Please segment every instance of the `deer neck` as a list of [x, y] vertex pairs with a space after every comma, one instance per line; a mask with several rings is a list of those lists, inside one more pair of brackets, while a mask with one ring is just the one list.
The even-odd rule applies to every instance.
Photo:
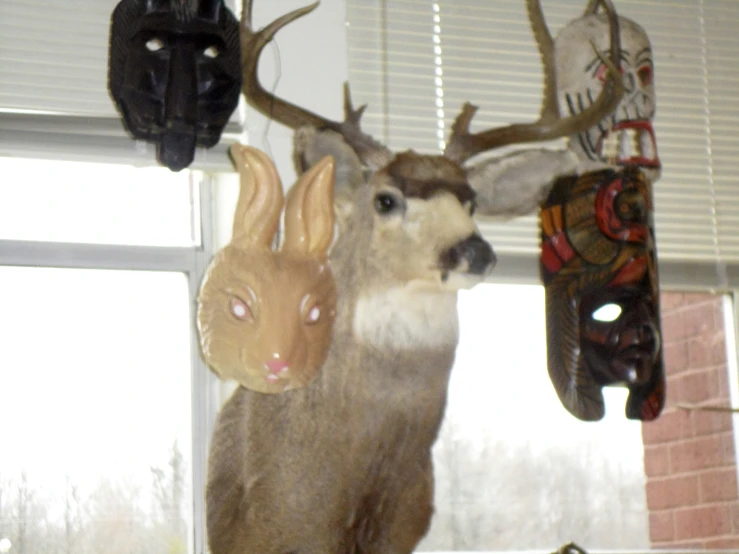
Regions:
[[449, 348], [456, 348], [459, 334], [456, 306], [457, 296], [456, 292], [434, 290], [420, 283], [410, 283], [378, 287], [360, 292], [353, 307], [351, 320], [353, 337], [362, 345], [395, 351], [435, 350]]
[[387, 350], [393, 353], [455, 349], [458, 341], [457, 291], [452, 288], [444, 288], [441, 284], [421, 280], [401, 281], [385, 270], [385, 266], [374, 258], [368, 232], [369, 222], [355, 222], [339, 238], [332, 251], [331, 262], [337, 284], [339, 303], [334, 334], [340, 333], [361, 347]]

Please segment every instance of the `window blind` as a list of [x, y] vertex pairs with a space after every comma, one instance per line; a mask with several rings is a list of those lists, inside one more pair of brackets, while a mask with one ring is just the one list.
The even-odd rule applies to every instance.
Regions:
[[[124, 129], [107, 88], [108, 48], [110, 17], [119, 0], [66, 0], [62, 2], [39, 2], [28, 0], [0, 0], [0, 156], [22, 156], [155, 165], [155, 145], [131, 139]], [[212, 150], [198, 149], [193, 168], [229, 168], [225, 154], [227, 141], [223, 141]], [[238, 109], [225, 132], [232, 137], [241, 132]], [[233, 9], [233, 0], [226, 3]]]
[[[529, 27], [524, 0], [347, 0], [350, 79], [355, 104], [369, 104], [363, 126], [394, 149], [412, 148], [424, 152], [439, 152], [451, 125], [465, 100], [481, 107], [472, 123], [472, 131], [537, 119], [541, 101], [542, 74], [538, 52]], [[731, 167], [739, 142], [734, 131], [739, 119], [739, 106], [735, 93], [739, 72], [734, 55], [738, 47], [739, 3], [729, 0], [616, 0], [617, 11], [643, 26], [650, 37], [654, 53], [657, 100], [656, 135], [663, 167], [662, 177], [655, 185], [655, 221], [662, 282], [669, 287], [725, 288], [739, 285], [739, 176]], [[480, 227], [500, 255], [498, 276], [538, 280], [538, 231], [536, 214], [504, 222], [481, 218]], [[542, 1], [549, 29], [555, 37], [560, 28], [583, 12], [585, 0]], [[552, 142], [549, 146], [563, 146], [563, 142]]]

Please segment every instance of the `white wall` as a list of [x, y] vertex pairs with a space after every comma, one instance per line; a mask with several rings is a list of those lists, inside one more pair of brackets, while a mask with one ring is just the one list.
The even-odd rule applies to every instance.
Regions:
[[[345, 17], [346, 13], [345, 0], [321, 0], [319, 7], [309, 14], [287, 26], [276, 35], [277, 48], [272, 44], [267, 46], [261, 59], [259, 77], [266, 89], [272, 90], [276, 83], [275, 95], [332, 119], [343, 119], [342, 85], [348, 78], [348, 64]], [[295, 176], [291, 162], [292, 144], [292, 130], [275, 123], [268, 124], [268, 119], [253, 110], [249, 110], [246, 123], [249, 143], [270, 153], [277, 164], [286, 187], [290, 186]], [[260, 28], [282, 15], [307, 4], [307, 0], [273, 0], [255, 2], [253, 15], [255, 27]], [[265, 127], [269, 130], [265, 138]]]
[[[348, 63], [346, 33], [346, 0], [321, 0], [320, 5], [311, 13], [285, 27], [265, 49], [260, 60], [259, 76], [263, 86], [280, 97], [331, 119], [343, 119], [342, 85], [348, 78]], [[276, 163], [285, 188], [289, 188], [296, 178], [292, 160], [292, 130], [270, 120], [251, 108], [245, 108], [246, 142], [268, 153]], [[215, 195], [216, 249], [230, 241], [232, 221], [239, 186], [234, 174], [219, 177]], [[260, 29], [280, 16], [293, 10], [308, 5], [309, 0], [255, 0], [253, 11], [254, 28]]]

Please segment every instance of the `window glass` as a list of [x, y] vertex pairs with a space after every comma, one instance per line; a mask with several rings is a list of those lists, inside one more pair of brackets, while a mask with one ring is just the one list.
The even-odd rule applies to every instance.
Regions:
[[0, 239], [158, 246], [189, 246], [200, 243], [199, 226], [193, 224], [198, 198], [197, 174], [185, 170], [175, 174], [164, 168], [142, 168], [120, 165], [7, 158], [0, 158]]
[[623, 388], [605, 388], [606, 416], [600, 422], [588, 423], [575, 419], [561, 406], [548, 377], [546, 361], [544, 294], [541, 286], [485, 285], [460, 293], [461, 339], [450, 385], [446, 416], [434, 453], [436, 483], [435, 514], [429, 533], [419, 547], [418, 552], [552, 550], [573, 540], [587, 549], [618, 550], [736, 548], [739, 544], [732, 531], [739, 502], [736, 483], [737, 466], [731, 414], [685, 410], [685, 406], [729, 405], [731, 387], [727, 372], [726, 337], [724, 315], [728, 300], [719, 295], [668, 293], [662, 295], [663, 335], [668, 388], [666, 409], [656, 422], [645, 424], [625, 419], [624, 408], [628, 391]]
[[192, 501], [190, 320], [187, 278], [179, 273], [0, 267], [0, 303], [3, 313], [0, 323], [3, 357], [0, 369], [0, 544], [11, 545], [9, 552], [37, 553], [72, 552], [77, 554], [145, 552], [167, 554], [188, 553]]

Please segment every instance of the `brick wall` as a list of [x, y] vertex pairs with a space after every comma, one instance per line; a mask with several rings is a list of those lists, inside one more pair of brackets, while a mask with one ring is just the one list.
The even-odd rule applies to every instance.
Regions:
[[739, 548], [739, 499], [735, 450], [731, 413], [687, 411], [676, 407], [677, 403], [729, 405], [729, 391], [723, 319], [722, 297], [709, 294], [663, 293], [662, 298], [662, 320], [667, 381], [667, 406], [659, 420], [642, 426], [647, 482], [647, 503], [650, 516], [650, 538], [653, 548], [668, 547], [699, 549], [722, 549]]

